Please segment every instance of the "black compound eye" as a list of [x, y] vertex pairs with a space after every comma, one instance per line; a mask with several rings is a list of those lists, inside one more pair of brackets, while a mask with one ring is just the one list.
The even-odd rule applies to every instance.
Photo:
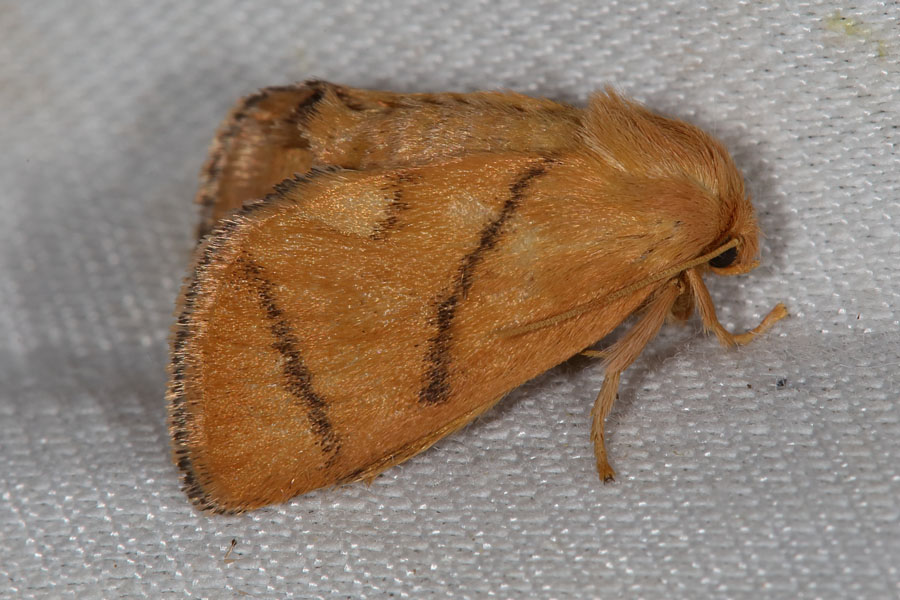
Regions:
[[732, 247], [725, 251], [721, 254], [709, 260], [709, 265], [715, 268], [725, 268], [730, 266], [736, 259], [738, 255], [737, 247]]

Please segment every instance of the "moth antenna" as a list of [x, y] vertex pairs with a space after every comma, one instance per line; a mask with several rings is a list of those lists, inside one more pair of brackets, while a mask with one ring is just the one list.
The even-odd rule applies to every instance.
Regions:
[[590, 358], [599, 358], [606, 359], [609, 355], [609, 350], [608, 348], [604, 350], [585, 350], [580, 353], [583, 356]]
[[739, 246], [739, 240], [735, 238], [712, 251], [699, 257], [675, 266], [605, 296], [591, 300], [564, 312], [530, 323], [520, 326], [499, 329], [494, 333], [506, 337], [511, 337], [532, 332], [571, 319], [591, 310], [603, 307], [644, 287], [658, 281], [670, 278], [680, 273], [706, 263], [710, 260], [731, 249]]

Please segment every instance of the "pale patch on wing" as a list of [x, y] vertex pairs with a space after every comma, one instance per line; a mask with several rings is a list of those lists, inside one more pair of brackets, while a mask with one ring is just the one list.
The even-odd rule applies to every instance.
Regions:
[[[373, 177], [366, 172], [341, 171], [316, 178], [287, 192], [285, 197], [299, 203], [299, 215], [325, 225], [334, 231], [346, 236], [380, 239], [386, 230], [398, 224], [400, 214], [406, 207], [402, 199], [402, 182], [388, 177]], [[315, 202], [307, 202], [307, 198], [315, 198]]]

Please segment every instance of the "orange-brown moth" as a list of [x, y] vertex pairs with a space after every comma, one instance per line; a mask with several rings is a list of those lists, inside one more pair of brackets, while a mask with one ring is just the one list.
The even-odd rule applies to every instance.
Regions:
[[189, 498], [200, 508], [231, 514], [282, 501], [320, 487], [372, 478], [475, 419], [512, 389], [597, 342], [634, 313], [639, 319], [622, 338], [602, 352], [606, 376], [593, 410], [592, 436], [600, 478], [613, 478], [604, 443], [604, 421], [614, 401], [621, 372], [634, 361], [668, 317], [683, 322], [697, 309], [704, 325], [726, 346], [746, 343], [787, 314], [779, 303], [755, 329], [735, 336], [719, 323], [702, 274], [742, 274], [757, 266], [758, 226], [740, 174], [721, 144], [694, 126], [657, 115], [609, 90], [595, 94], [586, 109], [505, 92], [406, 94], [359, 90], [313, 80], [296, 86], [268, 88], [240, 102], [220, 128], [201, 178], [202, 238], [179, 302], [167, 394], [174, 453]]

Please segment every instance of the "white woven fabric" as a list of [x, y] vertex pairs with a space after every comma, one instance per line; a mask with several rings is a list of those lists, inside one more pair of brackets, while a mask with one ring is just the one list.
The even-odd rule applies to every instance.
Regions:
[[[835, 2], [747, 2], [676, 0], [539, 2], [526, 0], [434, 2], [422, 0], [138, 2], [24, 0], [0, 4], [0, 388], [0, 596], [12, 598], [427, 598], [888, 598], [900, 596], [900, 304], [900, 47], [894, 3], [861, 1], [836, 12]], [[747, 176], [765, 233], [762, 267], [745, 277], [709, 280], [723, 322], [732, 328], [752, 326], [778, 301], [786, 302], [793, 316], [756, 344], [726, 353], [693, 326], [665, 332], [626, 375], [610, 422], [609, 446], [620, 477], [612, 486], [597, 481], [588, 434], [590, 405], [602, 379], [598, 364], [573, 359], [518, 390], [484, 418], [374, 482], [308, 494], [286, 505], [231, 518], [195, 513], [180, 490], [169, 456], [163, 397], [168, 334], [175, 299], [192, 248], [195, 179], [215, 127], [232, 101], [256, 88], [315, 76], [354, 86], [409, 91], [512, 89], [583, 104], [591, 90], [609, 83], [660, 110], [703, 126], [722, 138]], [[230, 561], [223, 560], [232, 539], [238, 542]]]

